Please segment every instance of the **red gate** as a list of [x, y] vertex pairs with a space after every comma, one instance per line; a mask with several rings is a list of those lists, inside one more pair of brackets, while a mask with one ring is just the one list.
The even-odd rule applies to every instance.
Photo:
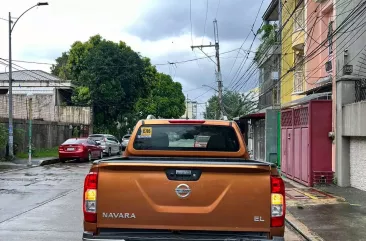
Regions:
[[288, 178], [308, 186], [313, 186], [314, 183], [331, 183], [333, 176], [331, 158], [331, 141], [327, 134], [331, 131], [332, 121], [332, 110], [331, 101], [327, 100], [313, 100], [307, 104], [288, 109], [281, 110], [281, 163], [281, 172]]

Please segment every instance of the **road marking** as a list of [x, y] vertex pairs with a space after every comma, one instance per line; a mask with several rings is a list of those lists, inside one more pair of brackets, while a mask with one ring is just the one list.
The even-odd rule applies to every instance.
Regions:
[[309, 197], [309, 198], [317, 200], [318, 198], [308, 193], [297, 189], [297, 191], [303, 194], [304, 195]]

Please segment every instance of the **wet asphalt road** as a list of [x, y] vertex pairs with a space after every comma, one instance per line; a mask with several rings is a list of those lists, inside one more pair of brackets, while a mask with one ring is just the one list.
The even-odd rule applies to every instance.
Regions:
[[[20, 170], [15, 170], [5, 173], [0, 173], [0, 241], [36, 241], [60, 241], [81, 241], [82, 225], [83, 216], [81, 207], [82, 201], [82, 189], [84, 178], [89, 169], [90, 163], [66, 163]], [[302, 240], [292, 230], [286, 229], [286, 241], [295, 241]]]

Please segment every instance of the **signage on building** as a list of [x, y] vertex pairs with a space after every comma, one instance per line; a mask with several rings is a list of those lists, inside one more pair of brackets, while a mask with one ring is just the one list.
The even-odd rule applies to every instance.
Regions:
[[333, 72], [332, 71], [332, 61], [327, 61], [325, 64], [325, 68], [327, 73]]
[[353, 65], [345, 65], [343, 68], [343, 75], [351, 75], [353, 72]]

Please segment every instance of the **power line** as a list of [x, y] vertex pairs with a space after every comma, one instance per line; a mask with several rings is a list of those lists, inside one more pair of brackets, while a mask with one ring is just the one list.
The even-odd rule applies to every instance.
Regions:
[[[257, 13], [256, 17], [254, 21], [251, 29], [253, 29], [254, 26], [260, 11], [263, 3], [263, 0], [262, 1], [260, 7]], [[241, 45], [239, 49], [242, 49], [243, 46], [247, 40], [250, 35], [251, 32], [249, 30], [249, 32], [245, 39]], [[239, 54], [239, 51], [237, 56], [230, 70], [228, 75], [230, 76], [231, 73], [233, 68], [234, 67]], [[234, 78], [230, 81], [229, 86], [230, 86]], [[236, 75], [235, 73], [234, 77]], [[248, 54], [249, 56], [249, 53]]]
[[[348, 24], [350, 24], [346, 22], [356, 13], [354, 12], [350, 14], [344, 19], [344, 20], [337, 28], [334, 32], [333, 32], [331, 37], [335, 35]], [[258, 97], [260, 97], [272, 90], [271, 88], [280, 83], [283, 84], [281, 81], [287, 74], [291, 72], [292, 69], [294, 69], [294, 66], [293, 68], [288, 70], [283, 76], [281, 76], [278, 82], [270, 87], [267, 91], [259, 95]], [[353, 10], [357, 10], [356, 11], [360, 9], [359, 6], [362, 3], [360, 2], [357, 6], [353, 8]], [[310, 56], [315, 55], [313, 54], [319, 51], [316, 49], [309, 54]], [[356, 14], [359, 15], [366, 10], [366, 6], [362, 11]], [[319, 45], [322, 47], [327, 40], [325, 40]], [[285, 95], [286, 96], [289, 94], [294, 90], [292, 89]], [[313, 57], [313, 58], [319, 55], [319, 54], [325, 50], [322, 51]], [[356, 16], [352, 19], [357, 19], [358, 16]], [[312, 59], [307, 59], [306, 63]], [[284, 94], [282, 93], [281, 92], [281, 96], [284, 96]], [[363, 3], [364, 6], [366, 3]], [[354, 41], [355, 42], [358, 38]], [[352, 26], [351, 24], [350, 27]], [[340, 36], [337, 38], [338, 39]], [[305, 63], [300, 63], [303, 64]]]
[[[282, 84], [284, 83], [280, 82], [282, 78], [283, 79], [289, 72], [291, 72], [290, 70], [282, 76], [281, 77], [278, 82], [278, 83], [273, 84], [269, 89], [269, 90], [264, 93], [259, 96], [261, 96], [269, 92], [270, 91], [272, 91], [272, 88], [280, 83], [282, 83]], [[248, 82], [251, 76], [252, 76], [254, 72], [253, 70], [252, 74], [250, 74], [246, 82]], [[281, 31], [285, 28], [284, 27], [283, 25]], [[311, 14], [312, 15], [314, 14], [316, 10]], [[295, 13], [296, 9], [296, 7], [294, 11]], [[282, 60], [284, 57], [283, 55]], [[291, 18], [291, 17], [292, 16], [288, 17]], [[310, 21], [310, 19], [307, 20]], [[278, 45], [277, 49], [279, 47]], [[354, 8], [355, 9], [358, 7]], [[319, 5], [318, 6], [319, 8]]]

